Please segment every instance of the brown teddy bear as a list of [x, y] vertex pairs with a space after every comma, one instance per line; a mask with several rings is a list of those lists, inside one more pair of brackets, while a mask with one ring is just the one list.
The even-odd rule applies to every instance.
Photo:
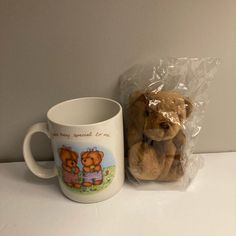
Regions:
[[59, 149], [59, 155], [62, 162], [63, 178], [64, 181], [68, 186], [76, 188], [80, 188], [80, 186], [78, 174], [80, 170], [79, 171], [78, 162], [78, 157], [77, 153], [73, 151], [68, 147], [67, 147], [64, 146]]
[[96, 149], [92, 149], [88, 151], [86, 151], [81, 153], [81, 162], [83, 165], [83, 186], [90, 187], [88, 186], [95, 185], [100, 185], [103, 181], [103, 177], [101, 164], [104, 154], [102, 151], [94, 150]]
[[184, 173], [183, 164], [184, 160], [183, 151], [186, 139], [182, 126], [191, 113], [193, 107], [189, 99], [174, 91], [142, 92], [137, 91], [131, 94], [129, 101], [128, 116], [128, 144], [129, 150], [128, 159], [129, 169], [132, 175], [138, 180], [174, 181], [181, 177]]

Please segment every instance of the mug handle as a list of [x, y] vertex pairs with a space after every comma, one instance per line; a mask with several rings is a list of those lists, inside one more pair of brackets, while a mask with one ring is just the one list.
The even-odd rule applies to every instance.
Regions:
[[31, 139], [34, 133], [41, 132], [45, 134], [50, 138], [50, 134], [46, 122], [40, 122], [42, 123], [37, 123], [31, 126], [28, 131], [24, 139], [23, 148], [23, 155], [26, 163], [28, 167], [31, 171], [33, 173], [38, 177], [46, 179], [54, 177], [57, 175], [56, 167], [55, 165], [51, 168], [46, 168], [39, 165], [35, 160], [35, 159], [32, 154], [30, 144]]

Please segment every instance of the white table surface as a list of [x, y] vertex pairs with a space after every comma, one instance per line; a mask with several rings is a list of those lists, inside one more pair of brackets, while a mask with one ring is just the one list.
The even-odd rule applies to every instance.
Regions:
[[118, 235], [167, 236], [196, 236], [236, 236], [236, 153], [231, 153], [204, 154], [205, 164], [189, 187], [186, 192], [174, 191], [143, 191], [137, 190], [126, 184], [120, 192], [110, 199], [96, 204], [80, 204], [69, 200], [61, 194], [56, 178], [48, 180], [44, 180], [34, 176], [28, 171], [24, 163], [0, 163], [0, 236], [14, 235], [21, 236], [46, 236], [50, 235], [61, 236], [73, 236], [77, 235], [82, 236]]

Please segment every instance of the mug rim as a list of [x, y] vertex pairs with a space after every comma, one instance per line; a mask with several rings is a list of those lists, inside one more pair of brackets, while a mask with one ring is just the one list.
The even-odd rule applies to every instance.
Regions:
[[[113, 119], [118, 116], [122, 111], [122, 107], [120, 103], [112, 99], [104, 97], [80, 97], [82, 98], [77, 98], [66, 100], [56, 104], [50, 108], [47, 112], [47, 119], [51, 122], [58, 125], [62, 126], [71, 127], [79, 127], [90, 126], [99, 125], [107, 122]], [[66, 123], [58, 122], [56, 121], [51, 118], [50, 117], [50, 113], [52, 113], [53, 109], [54, 109], [59, 106], [75, 101], [81, 100], [85, 100], [87, 99], [96, 100], [100, 100], [112, 102], [113, 104], [117, 105], [119, 109], [118, 110], [116, 114], [109, 118], [102, 121], [97, 122], [93, 123], [85, 124], [69, 124], [65, 122]]]

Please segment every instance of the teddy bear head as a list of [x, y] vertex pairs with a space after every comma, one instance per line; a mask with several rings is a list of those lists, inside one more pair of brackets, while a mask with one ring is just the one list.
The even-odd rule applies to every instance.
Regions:
[[76, 167], [77, 167], [77, 163], [78, 157], [77, 153], [71, 150], [70, 148], [64, 146], [59, 149], [59, 154], [60, 158], [63, 163], [64, 164], [69, 167], [71, 168]]
[[143, 93], [139, 92], [135, 92], [130, 98], [130, 102], [129, 117], [134, 124], [133, 125], [148, 138], [152, 140], [159, 141], [168, 140], [174, 138], [177, 134], [181, 128], [184, 122], [191, 113], [192, 111], [192, 104], [189, 99], [176, 92], [172, 91], [160, 91], [156, 92], [147, 92]]
[[102, 163], [102, 159], [104, 155], [105, 154], [101, 151], [95, 150], [88, 150], [90, 151], [85, 151], [81, 153], [81, 162], [83, 165], [83, 166], [87, 167], [100, 165], [101, 161]]

